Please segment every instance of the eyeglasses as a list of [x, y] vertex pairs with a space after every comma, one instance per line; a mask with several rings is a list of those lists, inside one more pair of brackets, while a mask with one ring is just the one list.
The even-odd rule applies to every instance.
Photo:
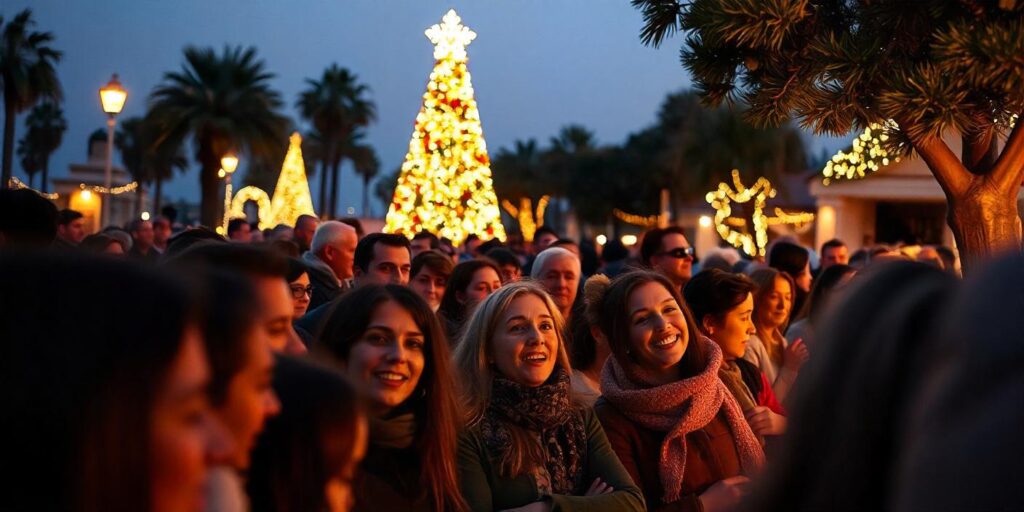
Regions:
[[293, 299], [297, 300], [303, 298], [303, 296], [311, 296], [313, 289], [312, 285], [305, 286], [299, 285], [291, 285], [290, 288]]
[[676, 259], [693, 258], [695, 252], [693, 247], [684, 247], [662, 252], [659, 254], [669, 256]]

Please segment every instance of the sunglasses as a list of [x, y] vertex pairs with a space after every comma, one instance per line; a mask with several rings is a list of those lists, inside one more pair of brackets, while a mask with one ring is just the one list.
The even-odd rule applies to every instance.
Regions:
[[684, 248], [678, 248], [667, 251], [663, 251], [661, 255], [669, 256], [676, 259], [693, 258], [695, 253], [694, 248], [692, 247], [686, 247]]
[[291, 285], [290, 288], [293, 299], [299, 300], [304, 296], [311, 296], [313, 289], [312, 285], [305, 286], [299, 285]]

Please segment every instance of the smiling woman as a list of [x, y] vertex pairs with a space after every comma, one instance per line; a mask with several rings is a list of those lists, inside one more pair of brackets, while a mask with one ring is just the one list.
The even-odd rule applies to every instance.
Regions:
[[395, 285], [364, 285], [345, 294], [332, 308], [320, 339], [323, 344], [314, 347], [314, 352], [339, 367], [366, 403], [370, 414], [370, 446], [353, 486], [356, 510], [428, 510], [461, 512], [466, 509], [457, 487], [455, 462], [458, 410], [450, 369], [448, 344], [438, 321], [425, 301], [407, 287]]
[[640, 494], [613, 452], [593, 412], [579, 404], [571, 393], [570, 379], [571, 369], [564, 342], [562, 318], [555, 304], [543, 289], [533, 283], [519, 282], [504, 286], [487, 297], [474, 312], [454, 356], [465, 382], [463, 400], [470, 426], [459, 440], [459, 476], [463, 495], [473, 511], [510, 510], [531, 511], [564, 510], [627, 511], [644, 509]]

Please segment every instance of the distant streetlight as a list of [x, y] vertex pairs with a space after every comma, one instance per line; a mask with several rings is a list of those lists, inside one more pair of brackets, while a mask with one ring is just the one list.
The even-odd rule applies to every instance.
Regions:
[[107, 84], [99, 90], [101, 104], [104, 112], [108, 114], [107, 125], [107, 150], [105, 170], [105, 182], [106, 196], [103, 201], [103, 208], [101, 222], [101, 227], [105, 224], [110, 222], [110, 205], [112, 198], [110, 191], [112, 187], [112, 159], [114, 135], [114, 130], [116, 122], [116, 117], [122, 110], [127, 98], [127, 91], [121, 86], [116, 72]]
[[232, 151], [221, 158], [221, 169], [217, 176], [226, 178], [225, 187], [225, 195], [224, 210], [222, 222], [222, 228], [226, 235], [227, 226], [230, 219], [230, 213], [232, 198], [232, 176], [238, 165], [239, 159]]

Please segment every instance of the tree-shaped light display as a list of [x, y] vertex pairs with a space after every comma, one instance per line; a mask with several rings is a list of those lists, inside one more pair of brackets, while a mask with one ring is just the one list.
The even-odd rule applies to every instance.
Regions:
[[422, 229], [446, 237], [459, 245], [470, 233], [485, 238], [505, 239], [496, 195], [492, 184], [490, 164], [467, 64], [466, 47], [477, 35], [461, 24], [461, 18], [451, 9], [439, 24], [430, 27], [425, 33], [434, 45], [435, 67], [430, 75], [420, 112], [416, 117], [414, 130], [386, 219], [385, 231], [411, 236]]

